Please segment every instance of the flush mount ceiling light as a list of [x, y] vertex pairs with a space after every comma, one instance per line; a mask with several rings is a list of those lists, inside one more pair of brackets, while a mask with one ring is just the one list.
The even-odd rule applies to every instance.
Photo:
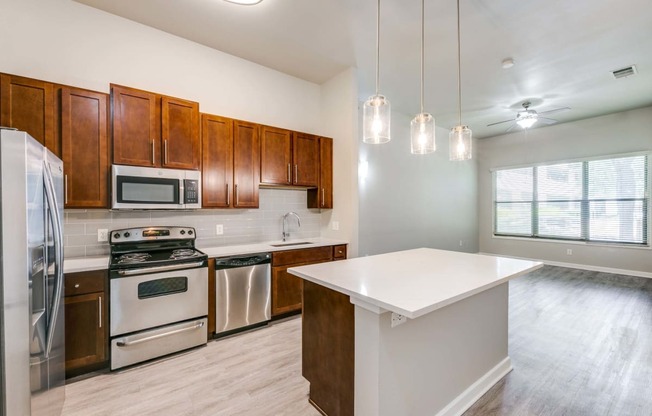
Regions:
[[242, 5], [255, 5], [263, 1], [261, 0], [223, 0], [230, 3], [232, 3]]
[[432, 115], [424, 112], [424, 25], [424, 17], [425, 13], [424, 0], [422, 0], [421, 17], [421, 84], [420, 107], [420, 111], [411, 122], [411, 154], [427, 154], [436, 151], [435, 132], [435, 121]]
[[460, 0], [457, 0], [457, 24], [458, 68], [458, 106], [459, 124], [451, 129], [449, 136], [449, 159], [452, 161], [462, 161], [471, 159], [472, 155], [472, 132], [468, 126], [462, 125], [462, 120], [461, 116], [462, 112], [461, 74], [461, 56], [460, 23]]
[[378, 0], [377, 7], [377, 22], [376, 45], [376, 93], [365, 101], [363, 109], [363, 142], [370, 144], [380, 144], [390, 142], [390, 124], [391, 112], [389, 100], [384, 96], [379, 94], [379, 66], [380, 44], [380, 0]]

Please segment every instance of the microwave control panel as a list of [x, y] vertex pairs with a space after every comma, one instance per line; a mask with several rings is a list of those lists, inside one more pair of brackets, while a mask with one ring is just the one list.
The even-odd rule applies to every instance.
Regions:
[[184, 204], [194, 204], [199, 203], [199, 191], [198, 187], [199, 185], [199, 181], [186, 179], [184, 181]]

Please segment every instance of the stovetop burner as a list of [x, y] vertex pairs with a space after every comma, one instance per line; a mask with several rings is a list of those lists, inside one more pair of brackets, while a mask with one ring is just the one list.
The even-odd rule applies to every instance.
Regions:
[[140, 263], [145, 262], [151, 258], [151, 255], [147, 253], [128, 253], [120, 255], [117, 259], [117, 264], [127, 264]]
[[190, 249], [175, 249], [177, 250], [173, 250], [169, 258], [170, 260], [183, 259], [197, 257], [198, 257], [204, 254], [197, 251], [198, 250]]

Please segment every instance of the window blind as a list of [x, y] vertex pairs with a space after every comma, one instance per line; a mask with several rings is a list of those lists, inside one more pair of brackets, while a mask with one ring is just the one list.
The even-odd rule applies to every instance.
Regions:
[[494, 234], [497, 235], [647, 245], [648, 241], [648, 220], [649, 198], [647, 194], [648, 184], [648, 155], [633, 156], [562, 163], [499, 170], [494, 173]]

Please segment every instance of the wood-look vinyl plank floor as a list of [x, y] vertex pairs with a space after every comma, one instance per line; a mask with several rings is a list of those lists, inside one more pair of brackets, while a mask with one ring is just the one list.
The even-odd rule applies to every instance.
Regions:
[[[631, 277], [548, 266], [510, 282], [509, 333], [509, 349], [514, 369], [470, 408], [463, 416], [513, 415], [518, 416], [652, 416], [652, 279]], [[258, 330], [210, 343], [205, 347], [150, 364], [114, 373], [104, 374], [67, 385], [63, 416], [139, 416], [143, 415], [172, 416], [319, 416], [318, 412], [308, 403], [308, 383], [301, 377], [301, 319], [295, 318]]]

